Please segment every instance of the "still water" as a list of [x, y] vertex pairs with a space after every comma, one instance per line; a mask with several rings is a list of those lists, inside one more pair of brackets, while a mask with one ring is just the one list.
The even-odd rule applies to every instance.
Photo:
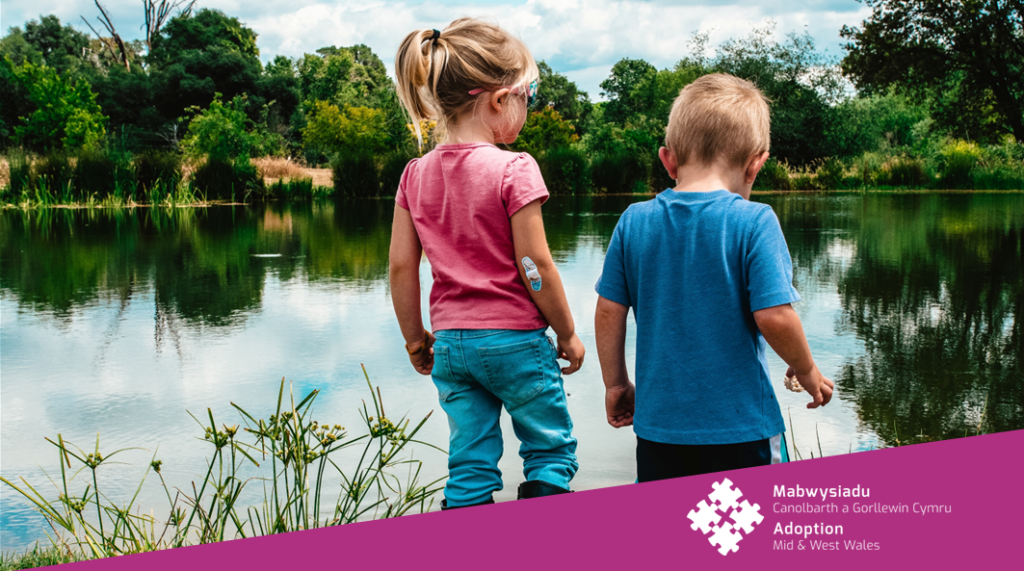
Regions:
[[[204, 474], [207, 445], [187, 410], [200, 415], [210, 406], [220, 422], [240, 423], [230, 401], [264, 417], [273, 410], [282, 376], [293, 382], [296, 394], [320, 388], [315, 418], [356, 427], [359, 401], [367, 396], [360, 364], [380, 388], [391, 416], [435, 414], [418, 436], [445, 449], [448, 429], [432, 383], [409, 367], [388, 293], [387, 258], [393, 202], [385, 201], [164, 210], [4, 212], [0, 219], [0, 471], [6, 479], [24, 478], [52, 491], [40, 468], [58, 474], [55, 449], [43, 439], [58, 435], [90, 450], [99, 432], [104, 452], [133, 445], [147, 448], [120, 456], [130, 464], [100, 467], [101, 484], [113, 499], [130, 495], [155, 451], [169, 485], [184, 487]], [[790, 451], [809, 457], [1024, 428], [1024, 194], [910, 194], [906, 195], [756, 196], [778, 213], [794, 261], [795, 283], [804, 300], [796, 305], [820, 370], [837, 382], [833, 405], [812, 412], [803, 407], [809, 398], [783, 389], [784, 363], [771, 353], [771, 371], [787, 423]], [[604, 422], [602, 385], [593, 341], [594, 285], [621, 210], [641, 197], [553, 198], [543, 207], [549, 242], [563, 277], [578, 330], [590, 353], [583, 369], [565, 380], [577, 438], [580, 469], [572, 486], [578, 491], [633, 482], [635, 438], [630, 429], [614, 430]], [[0, 550], [19, 549], [44, 536], [44, 523], [25, 500], [4, 486], [0, 491]], [[506, 415], [506, 452], [501, 464], [506, 487], [495, 499], [512, 500], [523, 474]], [[442, 453], [420, 446], [426, 482], [447, 472]], [[163, 506], [162, 491], [151, 481], [143, 488], [141, 506]], [[714, 371], [690, 370], [681, 362], [681, 373], [700, 383], [715, 383]], [[425, 304], [431, 276], [425, 261], [421, 269]], [[634, 338], [631, 325], [626, 357], [632, 370]]]

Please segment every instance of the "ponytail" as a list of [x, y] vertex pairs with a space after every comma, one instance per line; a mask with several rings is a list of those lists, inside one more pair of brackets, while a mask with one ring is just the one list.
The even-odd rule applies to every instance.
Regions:
[[410, 33], [401, 43], [395, 61], [398, 98], [408, 114], [419, 143], [422, 147], [421, 121], [434, 119], [437, 123], [436, 137], [443, 138], [446, 127], [454, 123], [458, 114], [476, 101], [476, 97], [468, 94], [475, 89], [517, 84], [524, 81], [537, 79], [538, 73], [536, 64], [525, 44], [496, 25], [472, 18], [463, 18], [453, 22], [442, 31], [425, 29]]

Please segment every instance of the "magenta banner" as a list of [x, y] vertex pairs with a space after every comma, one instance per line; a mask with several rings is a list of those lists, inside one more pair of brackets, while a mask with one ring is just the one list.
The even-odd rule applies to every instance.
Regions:
[[1024, 430], [664, 481], [582, 492], [574, 494], [354, 524], [347, 526], [73, 564], [76, 569], [146, 569], [150, 571], [207, 568], [293, 568], [300, 566], [453, 569], [698, 568], [709, 565], [717, 569], [802, 569], [814, 564], [830, 570], [886, 568], [904, 565], [930, 569], [975, 568], [1021, 568], [1019, 549], [1024, 498], [1021, 476], [1024, 465]]

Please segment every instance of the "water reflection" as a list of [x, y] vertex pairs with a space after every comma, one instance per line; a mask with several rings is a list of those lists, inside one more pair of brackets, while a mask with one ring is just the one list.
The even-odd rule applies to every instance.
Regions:
[[[768, 198], [781, 219], [796, 266], [813, 269], [816, 279], [835, 285], [842, 305], [842, 316], [835, 326], [837, 333], [852, 332], [865, 344], [863, 354], [849, 356], [835, 379], [844, 392], [854, 394], [861, 420], [890, 444], [952, 438], [979, 432], [994, 432], [1024, 428], [1024, 233], [1024, 196], [983, 195], [899, 195], [864, 198], [820, 199]], [[845, 256], [845, 264], [821, 263]]]
[[[73, 442], [88, 443], [101, 431], [106, 447], [159, 446], [168, 479], [182, 486], [204, 468], [188, 411], [211, 406], [222, 416], [231, 400], [259, 415], [274, 399], [282, 375], [296, 382], [296, 391], [324, 389], [318, 404], [325, 418], [351, 419], [365, 387], [359, 364], [364, 363], [394, 409], [418, 417], [438, 408], [434, 388], [407, 366], [387, 287], [387, 260], [393, 201], [371, 201], [199, 209], [57, 210], [0, 213], [0, 344], [3, 474], [47, 485], [37, 467], [57, 468], [41, 437], [61, 433]], [[805, 395], [788, 394], [780, 385], [784, 364], [771, 354], [769, 362], [787, 421], [791, 415], [801, 449], [816, 448], [818, 432], [825, 453], [974, 434], [1024, 428], [1024, 195], [851, 195], [843, 196], [761, 196], [778, 214], [794, 260], [795, 278], [805, 302], [797, 305], [819, 365], [839, 386], [837, 406], [807, 412]], [[594, 286], [618, 215], [639, 197], [553, 197], [544, 207], [547, 237], [560, 268], [580, 336], [593, 352]], [[580, 469], [573, 487], [585, 489], [632, 482], [635, 439], [628, 430], [616, 431], [604, 424], [603, 391], [596, 359], [565, 381], [579, 444]], [[0, 497], [0, 548], [12, 550], [44, 536], [41, 519], [6, 490]], [[507, 489], [496, 498], [512, 499], [521, 475], [513, 438], [501, 464]], [[424, 441], [444, 444], [448, 431], [445, 422], [430, 422], [423, 430]], [[429, 458], [425, 466], [429, 479], [444, 475], [444, 459]], [[138, 480], [131, 474], [119, 482], [131, 491]], [[431, 272], [425, 264], [420, 273], [427, 291]], [[632, 336], [627, 343], [627, 364], [634, 361]], [[146, 490], [155, 506], [159, 490]]]

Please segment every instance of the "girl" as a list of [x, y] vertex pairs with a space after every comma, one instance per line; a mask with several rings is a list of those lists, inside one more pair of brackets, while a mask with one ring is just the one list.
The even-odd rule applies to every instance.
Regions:
[[[436, 120], [441, 145], [407, 165], [397, 193], [390, 256], [390, 279], [393, 302], [412, 366], [423, 375], [431, 374], [450, 425], [449, 476], [441, 509], [493, 503], [492, 493], [503, 488], [498, 464], [503, 448], [499, 419], [502, 405], [512, 417], [527, 480], [518, 489], [519, 499], [566, 493], [578, 466], [561, 374], [575, 373], [582, 365], [585, 349], [577, 336], [558, 272], [547, 248], [540, 206], [549, 196], [536, 163], [528, 154], [507, 152], [494, 145], [515, 142], [536, 92], [537, 67], [526, 45], [496, 25], [469, 18], [454, 21], [444, 30], [419, 30], [405, 37], [395, 61], [399, 97], [418, 134], [421, 120]], [[434, 335], [423, 329], [420, 304], [419, 263], [425, 250], [434, 278], [429, 307]], [[544, 334], [549, 324], [558, 338], [555, 343]], [[560, 371], [556, 356], [570, 362]]]

